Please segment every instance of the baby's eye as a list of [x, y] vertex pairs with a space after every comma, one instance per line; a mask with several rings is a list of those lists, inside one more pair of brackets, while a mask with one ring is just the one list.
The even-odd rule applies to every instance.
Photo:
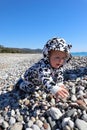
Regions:
[[55, 57], [54, 59], [61, 59], [59, 57]]
[[64, 60], [67, 58], [63, 57], [64, 58], [60, 58]]
[[56, 57], [53, 59], [58, 60], [65, 60], [67, 58], [63, 57], [59, 58], [61, 57]]

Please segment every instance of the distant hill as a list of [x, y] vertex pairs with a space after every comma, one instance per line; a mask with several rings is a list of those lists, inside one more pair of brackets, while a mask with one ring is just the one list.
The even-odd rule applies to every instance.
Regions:
[[42, 53], [42, 50], [41, 49], [37, 49], [23, 48], [13, 48], [5, 47], [1, 45], [0, 46], [0, 53]]
[[[5, 47], [2, 45], [0, 45], [0, 53], [28, 53], [32, 54], [33, 53], [42, 53], [42, 49], [37, 49], [23, 48], [13, 48]], [[71, 52], [72, 56], [87, 56], [87, 52], [72, 52], [72, 54]]]

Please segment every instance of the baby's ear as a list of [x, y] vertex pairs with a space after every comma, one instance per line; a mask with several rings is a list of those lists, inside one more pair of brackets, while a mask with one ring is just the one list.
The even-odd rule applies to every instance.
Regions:
[[68, 48], [71, 49], [72, 47], [71, 43], [70, 46], [68, 43]]
[[66, 60], [67, 63], [72, 59], [72, 55], [70, 53], [70, 55], [67, 61]]

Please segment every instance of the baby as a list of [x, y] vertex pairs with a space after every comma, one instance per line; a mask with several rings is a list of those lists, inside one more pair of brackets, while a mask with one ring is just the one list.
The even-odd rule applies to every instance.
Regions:
[[71, 46], [72, 45], [67, 45], [65, 40], [62, 38], [52, 38], [46, 43], [43, 49], [43, 58], [32, 66], [27, 70], [26, 71], [24, 75], [24, 79], [21, 79], [17, 82], [16, 87], [18, 87], [22, 90], [29, 93], [29, 92], [33, 92], [33, 90], [35, 87], [36, 86], [42, 85], [43, 86], [58, 99], [59, 97], [64, 98], [68, 96], [69, 94], [67, 90], [64, 86], [63, 81], [63, 65], [68, 62], [71, 58], [70, 50]]

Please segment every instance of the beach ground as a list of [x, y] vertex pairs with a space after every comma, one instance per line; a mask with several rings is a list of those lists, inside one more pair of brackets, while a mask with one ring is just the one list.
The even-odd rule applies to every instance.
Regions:
[[70, 96], [66, 99], [59, 99], [58, 103], [57, 101], [56, 103], [54, 96], [46, 91], [43, 87], [38, 87], [37, 85], [35, 92], [31, 94], [25, 93], [19, 90], [15, 90], [14, 88], [14, 84], [16, 83], [20, 76], [22, 76], [23, 78], [24, 71], [40, 59], [43, 56], [40, 54], [0, 54], [0, 130], [87, 130], [87, 57], [73, 57], [71, 61], [64, 67], [64, 83], [69, 92]]

